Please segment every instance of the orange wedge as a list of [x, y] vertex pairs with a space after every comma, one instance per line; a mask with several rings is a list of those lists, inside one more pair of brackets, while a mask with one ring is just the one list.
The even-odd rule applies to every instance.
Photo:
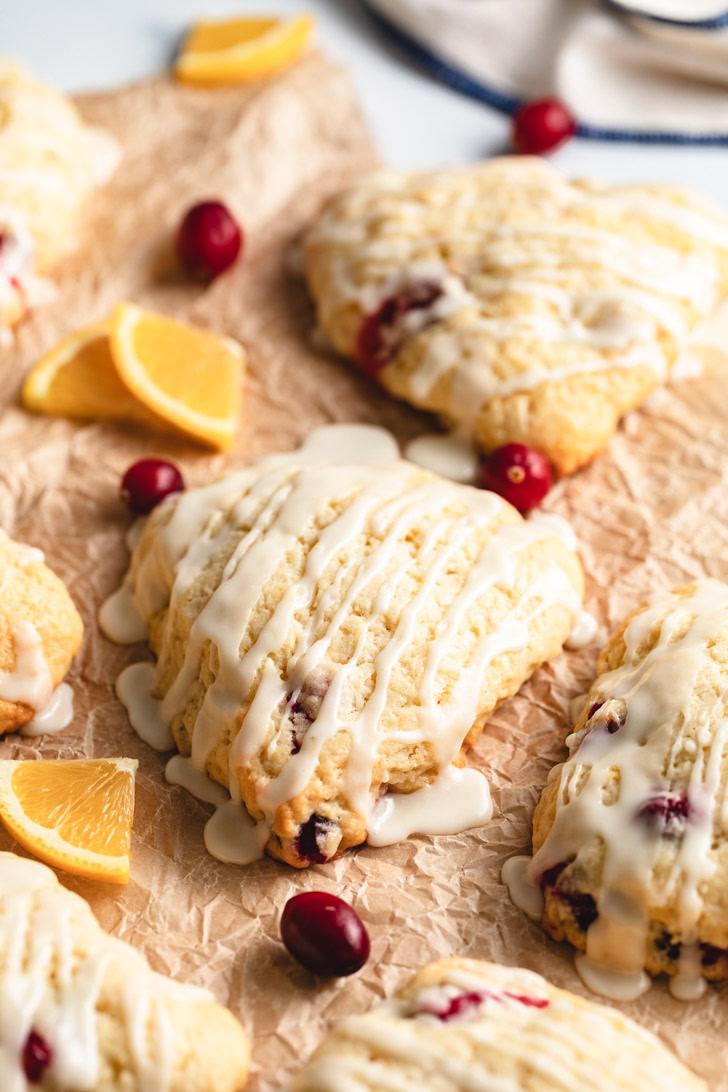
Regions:
[[178, 80], [190, 84], [202, 86], [218, 86], [243, 83], [269, 76], [287, 67], [297, 59], [308, 44], [314, 24], [314, 18], [307, 13], [293, 18], [241, 18], [217, 22], [201, 21], [194, 26], [186, 37], [175, 65], [175, 74]]
[[76, 331], [62, 340], [37, 363], [26, 378], [22, 390], [22, 402], [28, 410], [60, 416], [119, 420], [123, 419], [146, 420], [151, 417], [130, 393], [119, 377], [112, 359], [108, 335], [109, 326], [107, 322], [101, 322]]
[[0, 820], [21, 845], [40, 859], [67, 872], [94, 879], [123, 884], [129, 881], [130, 846], [134, 804], [134, 784], [137, 761], [124, 758], [99, 759], [0, 761]]
[[121, 303], [116, 308], [108, 325], [111, 354], [119, 376], [128, 390], [148, 409], [187, 434], [222, 451], [228, 451], [232, 444], [240, 405], [244, 356], [242, 348], [237, 342], [144, 310], [133, 304]]

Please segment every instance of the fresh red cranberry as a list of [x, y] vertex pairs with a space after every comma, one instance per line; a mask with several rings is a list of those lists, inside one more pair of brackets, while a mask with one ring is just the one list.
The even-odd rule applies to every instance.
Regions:
[[410, 312], [429, 308], [442, 294], [442, 288], [435, 281], [423, 280], [410, 284], [386, 299], [375, 312], [364, 319], [357, 336], [356, 357], [359, 365], [372, 378], [376, 379], [380, 371], [397, 352], [407, 337], [404, 319]]
[[480, 473], [482, 486], [500, 495], [520, 511], [526, 512], [538, 505], [549, 491], [553, 483], [552, 473], [548, 462], [541, 453], [523, 444], [517, 443], [509, 443], [495, 450], [482, 459]]
[[177, 251], [180, 262], [184, 269], [190, 273], [212, 279], [229, 268], [236, 260], [243, 244], [243, 234], [239, 225], [227, 207], [219, 201], [209, 200], [193, 206], [186, 214], [182, 221], [177, 238]]
[[331, 830], [333, 826], [332, 821], [314, 812], [309, 818], [299, 829], [295, 842], [295, 849], [298, 857], [303, 861], [311, 863], [325, 863], [328, 859], [321, 847], [326, 836]]
[[51, 1062], [53, 1056], [51, 1048], [44, 1038], [34, 1030], [31, 1030], [27, 1038], [23, 1051], [23, 1067], [27, 1080], [32, 1084], [39, 1084]]
[[575, 119], [566, 105], [555, 98], [545, 98], [522, 105], [514, 116], [512, 126], [512, 143], [515, 150], [521, 154], [542, 155], [551, 152], [575, 134], [577, 128]]
[[370, 940], [366, 929], [355, 910], [342, 899], [321, 891], [301, 893], [289, 899], [284, 908], [280, 923], [281, 938], [289, 953], [308, 970], [323, 977], [338, 977], [353, 974], [363, 966], [370, 954]]
[[137, 462], [128, 468], [122, 479], [120, 493], [121, 498], [135, 514], [143, 515], [148, 513], [170, 494], [184, 490], [184, 482], [181, 474], [177, 467], [166, 461], [158, 459], [145, 459]]
[[714, 966], [722, 958], [728, 956], [728, 950], [705, 943], [701, 943], [701, 961], [704, 966]]
[[685, 793], [673, 793], [665, 791], [656, 793], [642, 805], [637, 814], [638, 818], [663, 835], [669, 837], [675, 837], [682, 833], [686, 825], [693, 816], [693, 810]]

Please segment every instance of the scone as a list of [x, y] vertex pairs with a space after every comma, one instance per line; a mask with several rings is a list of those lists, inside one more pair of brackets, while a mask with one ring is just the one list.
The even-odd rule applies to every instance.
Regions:
[[628, 977], [668, 972], [675, 995], [687, 998], [699, 995], [706, 979], [728, 978], [728, 905], [726, 901], [728, 745], [728, 585], [711, 580], [659, 595], [631, 615], [612, 635], [598, 661], [598, 673], [577, 723], [568, 761], [553, 773], [534, 816], [534, 857], [528, 872], [544, 889], [543, 925], [555, 939], [566, 939], [587, 954], [585, 980], [603, 970]]
[[389, 392], [425, 410], [432, 410], [486, 451], [509, 442], [523, 442], [541, 451], [561, 474], [570, 473], [604, 450], [622, 414], [639, 405], [669, 373], [692, 328], [728, 294], [728, 216], [693, 194], [668, 186], [617, 186], [567, 180], [541, 158], [505, 157], [470, 167], [426, 173], [382, 172], [353, 185], [328, 204], [305, 242], [307, 280], [317, 306], [319, 324], [337, 351], [352, 359]]
[[397, 794], [412, 794], [429, 787], [427, 825], [410, 827], [429, 834], [456, 830], [460, 791], [447, 792], [447, 779], [496, 706], [518, 689], [540, 663], [559, 654], [580, 612], [583, 576], [568, 526], [552, 516], [526, 521], [499, 496], [443, 480], [407, 462], [334, 464], [296, 455], [272, 458], [213, 485], [171, 497], [153, 512], [134, 552], [127, 586], [149, 628], [151, 646], [158, 658], [154, 690], [180, 751], [244, 802], [269, 853], [299, 867], [324, 861], [366, 840], [379, 814]]
[[49, 271], [63, 253], [72, 245], [81, 207], [92, 190], [109, 176], [119, 156], [116, 142], [107, 134], [85, 124], [70, 99], [30, 77], [22, 68], [8, 61], [0, 61], [0, 331], [17, 323], [40, 290], [35, 276]]
[[707, 1085], [684, 1067], [656, 1037], [614, 1009], [595, 1004], [557, 988], [533, 972], [467, 959], [448, 959], [425, 966], [395, 998], [362, 1015], [350, 1017], [333, 1029], [292, 1085], [290, 1092], [428, 1092], [642, 1092], [659, 1087], [662, 1092], [707, 1092]]
[[32, 1089], [67, 1092], [237, 1092], [242, 1088], [248, 1072], [249, 1050], [244, 1030], [228, 1010], [215, 1003], [210, 994], [153, 972], [141, 954], [101, 929], [84, 899], [62, 887], [48, 867], [8, 853], [0, 853], [0, 1050], [0, 1086], [4, 1092], [28, 1092]]
[[45, 565], [41, 551], [12, 540], [0, 529], [0, 735], [21, 728], [48, 707], [55, 689], [63, 679], [81, 645], [83, 623], [62, 581]]

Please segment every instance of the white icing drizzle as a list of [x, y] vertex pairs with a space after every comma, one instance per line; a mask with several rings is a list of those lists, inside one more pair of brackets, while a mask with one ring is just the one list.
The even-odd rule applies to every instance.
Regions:
[[171, 731], [161, 712], [161, 703], [152, 695], [155, 673], [154, 664], [144, 662], [130, 665], [119, 676], [116, 683], [116, 692], [119, 699], [126, 708], [132, 727], [143, 740], [156, 750], [165, 751], [173, 749], [175, 745]]
[[137, 609], [131, 587], [126, 582], [104, 601], [98, 613], [98, 623], [104, 634], [118, 644], [132, 644], [147, 638], [148, 634], [147, 624]]
[[[711, 661], [710, 650], [718, 632], [728, 623], [728, 585], [708, 579], [686, 593], [660, 593], [628, 625], [624, 634], [626, 648], [621, 666], [598, 677], [588, 697], [589, 708], [604, 702], [569, 740], [571, 756], [560, 770], [556, 812], [552, 827], [529, 868], [529, 877], [535, 884], [545, 870], [589, 852], [598, 838], [604, 842], [603, 870], [597, 902], [598, 916], [586, 933], [586, 955], [576, 962], [586, 985], [617, 999], [637, 996], [645, 984], [643, 972], [651, 908], [668, 905], [676, 920], [664, 928], [682, 947], [674, 993], [681, 997], [697, 997], [703, 989], [699, 947], [704, 885], [713, 875], [717, 863], [712, 848], [715, 822], [724, 822], [728, 804], [725, 794], [724, 756], [728, 747], [728, 720], [724, 712], [728, 695], [724, 687], [701, 685], [701, 710], [696, 710], [696, 690]], [[667, 793], [688, 811], [667, 838], [645, 819], [644, 806]], [[655, 631], [660, 634], [653, 648], [643, 657], [645, 643]], [[619, 716], [616, 731], [605, 728], [610, 716]]]
[[0, 700], [25, 704], [38, 711], [42, 710], [48, 705], [54, 690], [52, 677], [46, 661], [40, 636], [35, 626], [27, 620], [16, 619], [11, 630], [14, 644], [15, 666], [11, 672], [0, 672]]
[[589, 612], [582, 610], [579, 615], [573, 630], [566, 642], [565, 647], [571, 650], [578, 650], [589, 645], [594, 638], [598, 629], [598, 624], [595, 618]]
[[404, 453], [408, 460], [446, 478], [466, 484], [474, 484], [478, 475], [479, 459], [478, 454], [467, 440], [455, 434], [426, 434], [409, 442]]
[[73, 718], [74, 706], [73, 689], [66, 683], [61, 683], [53, 692], [47, 705], [36, 713], [30, 722], [23, 726], [20, 730], [20, 734], [27, 737], [36, 737], [47, 734], [52, 734], [62, 730], [70, 724]]
[[488, 783], [480, 772], [473, 769], [450, 766], [443, 771], [433, 784], [412, 793], [391, 793], [384, 795], [373, 811], [367, 841], [374, 846], [390, 845], [403, 840], [415, 833], [441, 835], [458, 833], [484, 824], [490, 820], [493, 811]]
[[[381, 173], [356, 184], [327, 208], [308, 237], [310, 251], [327, 248], [327, 292], [317, 300], [322, 323], [348, 302], [369, 314], [404, 285], [426, 279], [439, 285], [443, 293], [430, 308], [411, 310], [402, 326], [411, 336], [436, 321], [407, 380], [412, 400], [472, 429], [481, 407], [490, 400], [533, 389], [540, 384], [614, 368], [649, 367], [661, 382], [686, 342], [693, 325], [713, 312], [721, 297], [719, 257], [728, 250], [728, 224], [723, 213], [689, 194], [660, 193], [653, 187], [608, 187], [566, 180], [549, 165], [529, 160], [496, 160], [471, 169], [418, 174]], [[483, 351], [484, 335], [494, 345], [518, 338], [535, 342], [528, 354], [530, 364], [504, 374], [499, 368], [500, 353]], [[567, 364], [550, 366], [538, 351], [538, 341], [588, 349]], [[681, 235], [674, 246], [657, 244], [647, 228], [666, 223]], [[502, 298], [523, 296], [520, 310], [499, 313]], [[594, 227], [588, 221], [607, 218], [606, 226]], [[685, 253], [685, 238], [697, 249]], [[511, 218], [514, 207], [521, 207], [521, 217]], [[629, 225], [638, 228], [632, 237], [624, 229]]]
[[[300, 748], [268, 783], [259, 783], [255, 803], [271, 827], [278, 807], [304, 790], [315, 771], [323, 745], [342, 729], [353, 739], [343, 786], [350, 804], [372, 827], [372, 770], [382, 741], [381, 724], [392, 674], [413, 636], [431, 591], [474, 527], [489, 528], [503, 503], [491, 493], [462, 489], [435, 478], [407, 488], [413, 466], [391, 460], [394, 439], [383, 430], [359, 426], [330, 426], [313, 434], [298, 454], [271, 457], [216, 484], [179, 495], [149, 549], [133, 562], [122, 601], [132, 592], [138, 615], [147, 618], [184, 595], [251, 512], [258, 513], [249, 531], [240, 536], [220, 578], [186, 638], [184, 661], [160, 706], [155, 702], [139, 712], [140, 690], [148, 697], [151, 687], [150, 664], [129, 679], [129, 668], [117, 683], [118, 693], [147, 737], [171, 721], [187, 706], [190, 688], [196, 686], [203, 649], [209, 641], [216, 647], [216, 676], [207, 689], [191, 734], [191, 762], [198, 771], [206, 770], [208, 758], [226, 732], [235, 737], [230, 748], [228, 784], [234, 797], [239, 795], [237, 774], [265, 744], [272, 752], [279, 737], [267, 738], [276, 710], [295, 704], [304, 682], [321, 667], [332, 640], [363, 589], [392, 567], [399, 543], [426, 513], [438, 513], [458, 496], [468, 512], [457, 527], [445, 518], [427, 529], [418, 557], [428, 562], [424, 581], [401, 613], [389, 643], [377, 654], [375, 689], [358, 715], [344, 714], [340, 698], [366, 644], [370, 623], [364, 626], [350, 661], [339, 666]], [[466, 826], [484, 822], [489, 805], [487, 782], [475, 770], [459, 776], [448, 771], [476, 717], [483, 672], [498, 656], [527, 648], [534, 619], [555, 604], [564, 605], [577, 619], [582, 605], [564, 569], [554, 563], [538, 574], [495, 631], [482, 638], [446, 700], [441, 697], [439, 679], [442, 664], [471, 607], [492, 588], [512, 589], [516, 580], [518, 553], [534, 542], [557, 536], [574, 548], [573, 531], [559, 518], [546, 516], [500, 527], [490, 535], [459, 593], [453, 599], [428, 650], [417, 730], [401, 735], [389, 729], [388, 738], [431, 744], [440, 777], [468, 788], [459, 817]], [[266, 584], [313, 514], [335, 497], [349, 498], [339, 515], [324, 527], [300, 577], [286, 592], [251, 648], [239, 657], [247, 620]], [[307, 617], [304, 608], [314, 602], [323, 571], [370, 525], [378, 544], [367, 556], [343, 563], [342, 577], [351, 578], [345, 597], [324, 629], [321, 625], [330, 600], [326, 593]], [[415, 802], [399, 804], [387, 828], [452, 832], [453, 796], [432, 785], [429, 792], [431, 815], [414, 819]], [[374, 617], [385, 616], [412, 561], [408, 553], [377, 593]], [[298, 611], [301, 631], [284, 676], [269, 657], [282, 644]], [[230, 721], [257, 679], [257, 692], [245, 715], [244, 730], [230, 732]], [[341, 466], [352, 439], [360, 460], [366, 455], [371, 461]], [[165, 640], [162, 634], [160, 671], [164, 668]]]
[[[165, 1002], [183, 1000], [197, 1002], [213, 1000], [207, 992], [183, 985], [153, 973], [141, 954], [100, 930], [82, 899], [56, 884], [52, 872], [43, 866], [4, 852], [0, 856], [0, 1050], [0, 1086], [4, 1092], [25, 1092], [28, 1086], [22, 1067], [22, 1053], [31, 1029], [42, 1035], [52, 1049], [52, 1086], [90, 1092], [98, 1087], [101, 1069], [97, 1014], [104, 984], [110, 977], [118, 981], [122, 1025], [136, 1086], [141, 1092], [166, 1092], [171, 1086], [171, 1017]], [[76, 942], [82, 933], [83, 947]]]
[[263, 857], [263, 846], [269, 835], [269, 829], [266, 823], [256, 824], [241, 802], [233, 801], [226, 789], [192, 764], [189, 758], [176, 754], [169, 760], [165, 769], [165, 778], [169, 783], [181, 786], [198, 799], [215, 805], [216, 810], [206, 824], [204, 832], [205, 845], [210, 854], [223, 862], [245, 865]]
[[531, 860], [530, 856], [521, 855], [509, 859], [505, 861], [501, 871], [501, 881], [507, 887], [510, 899], [521, 910], [534, 920], [540, 921], [543, 909], [544, 901], [540, 887], [529, 879], [528, 870]]
[[[410, 1092], [423, 1087], [463, 1090], [467, 1092], [523, 1092], [524, 1088], [552, 1089], [567, 1092], [621, 1092], [629, 1073], [628, 1088], [654, 1088], [656, 1071], [662, 1092], [707, 1092], [707, 1086], [675, 1060], [658, 1039], [616, 1011], [601, 1005], [577, 1003], [571, 995], [550, 986], [541, 976], [525, 970], [463, 960], [461, 965], [444, 965], [431, 984], [379, 1005], [368, 1013], [347, 1018], [338, 1025], [292, 1085], [291, 1092]], [[437, 1013], [445, 1013], [456, 998], [471, 997], [461, 1013], [442, 1020]]]

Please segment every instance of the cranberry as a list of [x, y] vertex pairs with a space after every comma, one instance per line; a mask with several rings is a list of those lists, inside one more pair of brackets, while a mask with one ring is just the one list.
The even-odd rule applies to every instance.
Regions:
[[541, 155], [551, 152], [575, 134], [577, 126], [573, 115], [565, 104], [554, 98], [545, 98], [522, 105], [514, 116], [512, 126], [512, 143], [515, 150], [522, 154]]
[[605, 703], [602, 701], [594, 701], [590, 706], [588, 712], [588, 718], [586, 719], [591, 719], [602, 707]]
[[567, 866], [567, 862], [562, 862], [544, 871], [540, 881], [542, 891], [555, 886], [560, 875]]
[[542, 874], [540, 882], [542, 891], [549, 890], [550, 895], [567, 905], [578, 927], [582, 932], [586, 932], [599, 915], [593, 896], [585, 892], [567, 891], [556, 886], [559, 877], [569, 862], [562, 862], [548, 869]]
[[520, 511], [527, 512], [541, 502], [551, 488], [553, 481], [552, 473], [548, 462], [541, 453], [523, 444], [517, 443], [509, 443], [495, 450], [483, 458], [481, 465], [481, 483], [483, 487], [500, 495]]
[[39, 1084], [52, 1060], [52, 1050], [44, 1038], [34, 1030], [31, 1030], [27, 1038], [23, 1051], [23, 1067], [27, 1080], [32, 1084]]
[[685, 793], [673, 793], [665, 791], [656, 793], [642, 805], [637, 814], [638, 818], [657, 831], [667, 837], [675, 837], [681, 834], [693, 814], [693, 810]]
[[285, 905], [280, 923], [281, 937], [286, 948], [296, 960], [313, 973], [326, 977], [347, 976], [359, 970], [369, 958], [370, 940], [366, 929], [354, 909], [342, 899], [321, 891], [314, 891], [293, 896]]
[[679, 958], [681, 951], [682, 943], [674, 941], [671, 934], [664, 930], [654, 939], [654, 947], [657, 951], [665, 953], [670, 961], [675, 961]]
[[293, 700], [295, 691], [291, 691], [286, 696], [286, 703], [288, 707], [288, 718], [292, 726], [291, 735], [291, 753], [295, 755], [300, 751], [303, 740], [311, 724], [316, 720], [323, 700], [330, 686], [330, 678], [320, 672], [307, 678]]
[[145, 459], [137, 462], [128, 468], [122, 479], [120, 493], [121, 498], [134, 513], [141, 515], [148, 513], [170, 494], [184, 490], [184, 482], [180, 471], [171, 463], [158, 459]]
[[728, 950], [706, 943], [701, 943], [701, 961], [704, 966], [714, 966], [722, 958], [728, 955]]
[[484, 995], [477, 992], [471, 992], [469, 993], [461, 994], [449, 999], [446, 1007], [434, 1014], [443, 1022], [465, 1015], [472, 1015], [474, 1010], [480, 1007], [485, 999]]
[[181, 224], [177, 239], [177, 250], [180, 263], [188, 272], [211, 279], [228, 269], [237, 259], [243, 243], [243, 235], [240, 227], [228, 208], [219, 201], [210, 200], [199, 203], [188, 210]]
[[313, 813], [309, 818], [299, 829], [295, 842], [295, 849], [298, 856], [301, 860], [310, 863], [324, 864], [328, 859], [321, 846], [326, 836], [333, 828], [333, 822], [317, 813]]
[[442, 294], [442, 288], [434, 281], [424, 280], [410, 284], [385, 300], [374, 313], [365, 318], [358, 333], [356, 349], [356, 358], [362, 369], [376, 380], [380, 371], [397, 352], [406, 338], [407, 334], [404, 319], [410, 312], [429, 308]]
[[549, 1006], [549, 1000], [545, 998], [536, 998], [526, 995], [520, 995], [514, 994], [506, 990], [504, 995], [510, 999], [518, 1002], [526, 1007], [530, 1007], [538, 1009], [543, 1009]]

